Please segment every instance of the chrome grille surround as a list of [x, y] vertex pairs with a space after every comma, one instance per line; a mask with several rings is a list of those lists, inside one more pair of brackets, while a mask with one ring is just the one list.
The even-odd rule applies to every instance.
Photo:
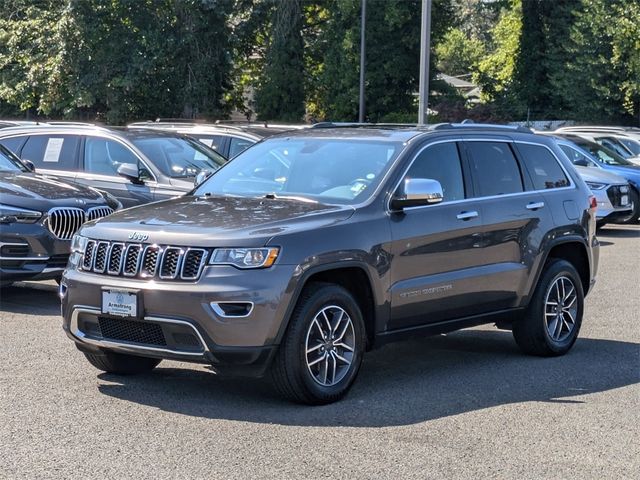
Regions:
[[74, 207], [56, 207], [49, 210], [47, 216], [47, 226], [50, 232], [57, 238], [63, 240], [70, 240], [84, 222], [101, 218], [114, 212], [113, 209], [107, 206], [91, 207], [86, 212], [80, 208]]
[[97, 207], [93, 207], [87, 210], [87, 221], [95, 220], [104, 217], [113, 213], [115, 211], [111, 207], [105, 206], [101, 206]]
[[209, 254], [209, 250], [202, 248], [185, 248], [176, 246], [144, 245], [136, 243], [129, 243], [88, 240], [81, 265], [83, 271], [114, 276], [122, 276], [131, 278], [188, 281], [197, 281], [206, 265]]
[[121, 272], [124, 259], [124, 255], [125, 247], [123, 243], [111, 243], [108, 254], [107, 273], [111, 275], [119, 275]]
[[69, 207], [56, 207], [49, 210], [47, 220], [47, 225], [50, 232], [57, 238], [63, 240], [70, 240], [75, 233], [86, 220], [86, 214], [81, 208]]
[[104, 241], [100, 241], [95, 248], [95, 252], [93, 256], [93, 271], [97, 273], [104, 273], [106, 269], [107, 265], [108, 257], [108, 251], [110, 247], [109, 242]]

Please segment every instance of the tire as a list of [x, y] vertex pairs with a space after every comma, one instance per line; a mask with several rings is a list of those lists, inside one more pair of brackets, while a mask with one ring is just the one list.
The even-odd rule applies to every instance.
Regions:
[[633, 215], [627, 220], [621, 223], [626, 224], [636, 224], [640, 223], [640, 194], [633, 188], [631, 188], [629, 193], [631, 202], [633, 203]]
[[[343, 397], [352, 385], [359, 371], [366, 345], [366, 335], [361, 309], [352, 295], [345, 289], [338, 285], [327, 283], [312, 283], [304, 289], [296, 305], [286, 332], [278, 350], [270, 371], [272, 381], [276, 389], [283, 396], [295, 402], [311, 405], [318, 405], [332, 403]], [[326, 340], [323, 334], [329, 334]], [[331, 335], [335, 336], [335, 345]]]
[[[555, 259], [549, 259], [539, 280], [532, 298], [524, 316], [513, 323], [513, 335], [518, 346], [526, 353], [533, 355], [549, 357], [562, 355], [568, 352], [576, 341], [581, 325], [584, 307], [584, 296], [582, 284], [580, 277], [574, 266], [565, 260]], [[551, 305], [558, 297], [562, 300], [555, 306]]]
[[84, 354], [90, 364], [99, 370], [109, 373], [123, 375], [128, 375], [144, 373], [151, 371], [160, 363], [160, 359], [108, 352], [100, 355], [85, 352]]

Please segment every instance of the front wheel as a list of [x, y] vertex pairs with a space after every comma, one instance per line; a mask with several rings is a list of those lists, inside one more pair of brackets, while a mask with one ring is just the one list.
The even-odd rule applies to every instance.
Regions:
[[337, 285], [325, 283], [314, 283], [304, 289], [294, 311], [287, 331], [272, 365], [271, 376], [276, 389], [284, 396], [294, 401], [314, 405], [331, 403], [343, 397], [354, 382], [360, 367], [366, 344], [364, 323], [360, 307], [352, 295], [345, 289]]
[[513, 334], [516, 342], [523, 351], [532, 355], [545, 356], [557, 356], [562, 355], [569, 351], [577, 338], [581, 325], [584, 306], [584, 295], [580, 276], [572, 264], [564, 260], [552, 259], [547, 264], [524, 316], [513, 323]]

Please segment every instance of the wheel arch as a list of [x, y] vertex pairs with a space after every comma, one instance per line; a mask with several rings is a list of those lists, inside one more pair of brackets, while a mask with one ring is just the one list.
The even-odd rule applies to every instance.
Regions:
[[338, 262], [314, 267], [307, 270], [300, 278], [290, 301], [277, 337], [277, 344], [281, 343], [290, 322], [293, 311], [299, 300], [301, 294], [305, 287], [311, 283], [315, 282], [332, 283], [343, 287], [353, 295], [361, 309], [365, 326], [367, 339], [367, 350], [371, 349], [375, 340], [376, 321], [379, 315], [372, 280], [366, 265], [358, 262]]
[[585, 297], [591, 288], [591, 275], [590, 260], [587, 247], [582, 239], [578, 237], [568, 237], [556, 241], [549, 245], [546, 255], [536, 276], [536, 280], [534, 285], [538, 285], [539, 280], [547, 265], [551, 259], [559, 259], [567, 261], [575, 267], [580, 277]]

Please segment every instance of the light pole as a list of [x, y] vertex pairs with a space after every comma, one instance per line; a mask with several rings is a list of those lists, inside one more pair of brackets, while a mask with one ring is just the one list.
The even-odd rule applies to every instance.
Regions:
[[418, 124], [423, 125], [428, 124], [428, 106], [429, 84], [429, 65], [430, 43], [430, 34], [431, 10], [432, 0], [422, 0], [421, 36], [420, 68], [419, 87], [419, 105]]
[[365, 98], [364, 94], [365, 80], [365, 56], [366, 50], [365, 39], [366, 17], [366, 0], [361, 0], [361, 34], [360, 57], [360, 73], [359, 96], [359, 122], [364, 124], [365, 116]]

